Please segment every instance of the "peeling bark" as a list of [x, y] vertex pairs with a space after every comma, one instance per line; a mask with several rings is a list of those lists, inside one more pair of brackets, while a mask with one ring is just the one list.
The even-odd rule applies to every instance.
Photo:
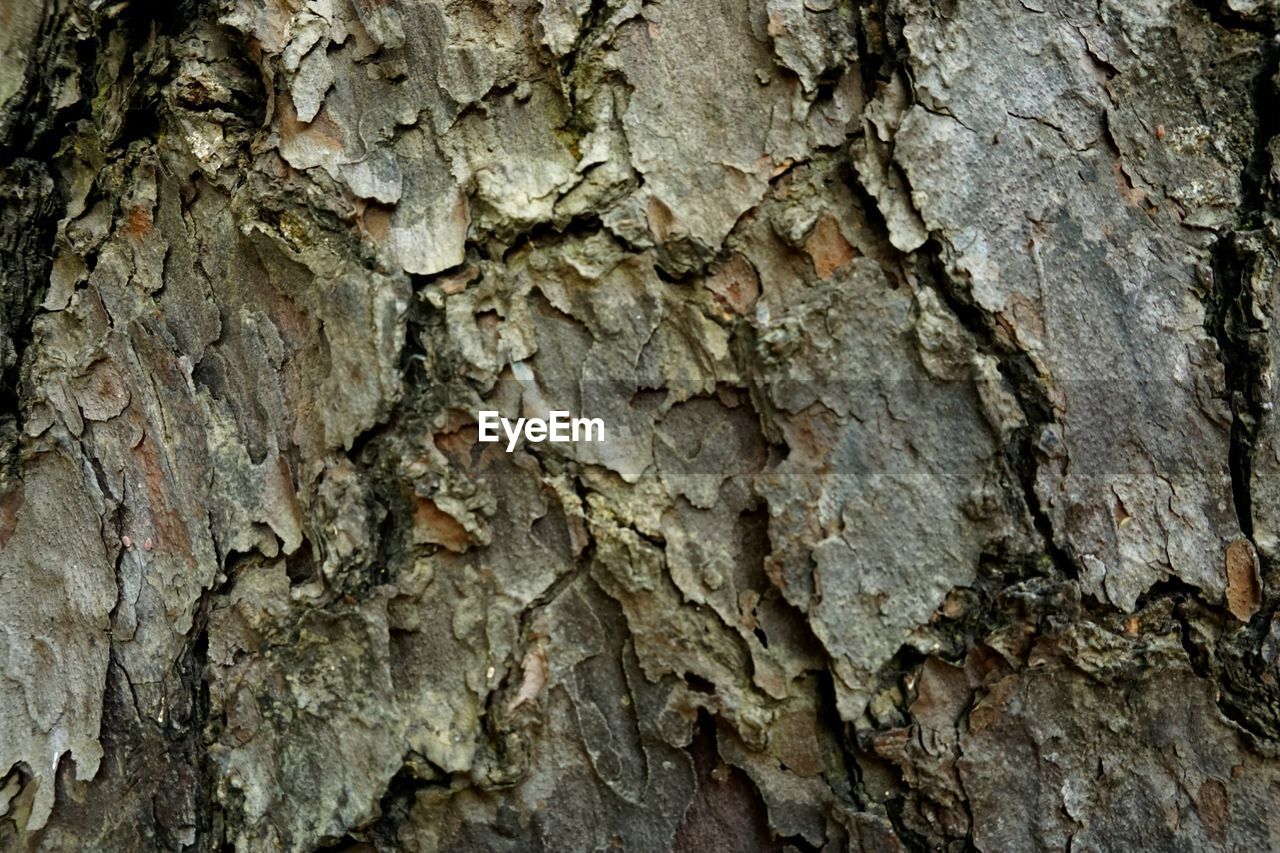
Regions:
[[[0, 848], [18, 850], [768, 850], [1257, 849], [1278, 846], [1272, 792], [1280, 780], [1280, 435], [1275, 420], [1280, 270], [1280, 18], [1261, 1], [516, 0], [501, 3], [328, 0], [182, 0], [157, 15], [130, 0], [0, 0], [0, 721]], [[479, 443], [479, 410], [514, 418], [563, 410], [607, 424], [604, 443]]]

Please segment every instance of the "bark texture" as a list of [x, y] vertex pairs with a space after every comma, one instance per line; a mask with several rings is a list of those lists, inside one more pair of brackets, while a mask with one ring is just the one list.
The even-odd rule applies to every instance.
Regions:
[[[0, 848], [16, 850], [798, 851], [1263, 849], [1280, 847], [1280, 428], [1272, 409], [1280, 388], [1280, 108], [1276, 6], [1260, 0], [173, 0], [0, 0]], [[606, 443], [478, 444], [477, 410], [529, 415], [559, 408], [606, 422]]]

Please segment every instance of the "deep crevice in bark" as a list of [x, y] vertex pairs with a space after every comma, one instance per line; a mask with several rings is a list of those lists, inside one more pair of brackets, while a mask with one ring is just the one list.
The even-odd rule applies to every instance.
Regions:
[[1000, 372], [1018, 401], [1028, 425], [1018, 430], [1013, 443], [1005, 447], [1005, 459], [1021, 484], [1022, 496], [1046, 551], [1062, 577], [1075, 578], [1079, 575], [1075, 562], [1064, 548], [1056, 541], [1050, 519], [1041, 506], [1036, 488], [1037, 446], [1043, 441], [1055, 441], [1053, 407], [1029, 356], [1000, 342], [992, 318], [974, 303], [971, 295], [958, 286], [946, 270], [940, 245], [933, 239], [916, 254], [917, 275], [932, 286], [952, 312], [974, 338], [981, 351], [997, 358]]
[[[1252, 485], [1257, 444], [1263, 423], [1274, 418], [1266, 373], [1277, 354], [1271, 351], [1267, 330], [1276, 320], [1266, 315], [1275, 305], [1258, 305], [1254, 296], [1275, 299], [1272, 294], [1254, 294], [1253, 278], [1278, 269], [1273, 242], [1276, 210], [1269, 143], [1280, 135], [1280, 97], [1275, 78], [1280, 71], [1280, 47], [1270, 38], [1263, 44], [1264, 60], [1253, 86], [1251, 106], [1257, 123], [1252, 154], [1241, 175], [1242, 207], [1237, 216], [1237, 225], [1218, 240], [1213, 249], [1212, 288], [1206, 299], [1205, 325], [1217, 341], [1226, 384], [1226, 398], [1232, 414], [1229, 461], [1235, 505], [1241, 531], [1252, 543], [1255, 539]], [[1262, 652], [1280, 607], [1280, 589], [1276, 588], [1277, 569], [1270, 554], [1259, 553], [1263, 581], [1261, 606], [1247, 626], [1223, 637], [1211, 654], [1199, 649], [1198, 671], [1210, 666], [1222, 690], [1218, 705], [1267, 754], [1280, 754], [1280, 693], [1269, 673], [1271, 665]], [[1274, 34], [1275, 26], [1244, 20], [1220, 3], [1205, 2], [1205, 6], [1221, 24]], [[1198, 658], [1184, 619], [1184, 640], [1194, 663]], [[1275, 282], [1261, 282], [1274, 292]]]

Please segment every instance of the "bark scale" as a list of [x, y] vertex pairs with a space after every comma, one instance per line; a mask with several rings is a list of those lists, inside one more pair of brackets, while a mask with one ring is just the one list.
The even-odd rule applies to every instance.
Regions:
[[[879, 0], [432, 0], [182, 0], [157, 12], [130, 0], [0, 0], [0, 849], [779, 850], [1266, 849], [1280, 834], [1271, 793], [1279, 782], [1280, 439], [1274, 419], [1280, 139], [1276, 10], [1254, 0]], [[478, 443], [479, 410], [514, 418], [561, 410], [606, 424], [605, 443]]]

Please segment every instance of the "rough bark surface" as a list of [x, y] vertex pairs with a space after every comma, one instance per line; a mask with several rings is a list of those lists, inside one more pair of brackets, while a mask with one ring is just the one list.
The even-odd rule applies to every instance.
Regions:
[[[0, 850], [68, 850], [1256, 850], [1280, 846], [1280, 426], [1272, 409], [1280, 392], [1280, 72], [1276, 6], [1264, 0], [178, 0], [0, 0]], [[532, 415], [559, 408], [606, 421], [606, 443], [500, 445], [477, 442], [477, 410]]]

